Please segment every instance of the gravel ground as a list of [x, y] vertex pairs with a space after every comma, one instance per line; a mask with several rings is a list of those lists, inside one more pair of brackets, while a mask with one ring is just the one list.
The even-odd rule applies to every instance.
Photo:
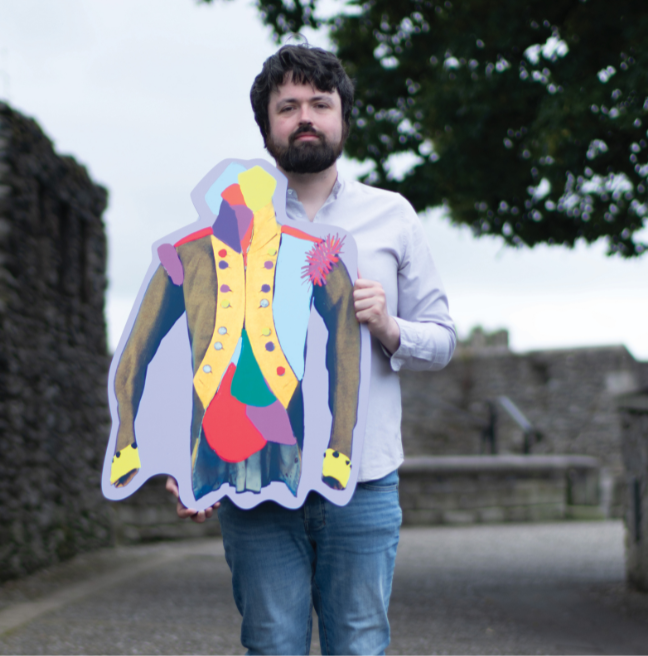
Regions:
[[409, 529], [404, 531], [399, 551], [390, 612], [393, 630], [390, 653], [409, 654], [648, 654], [648, 595], [628, 591], [624, 584], [623, 527], [620, 522], [593, 522]]
[[[623, 528], [621, 522], [593, 522], [486, 526], [407, 528], [402, 531], [390, 613], [393, 640], [388, 652], [398, 654], [648, 654], [648, 595], [627, 590], [624, 585]], [[239, 638], [239, 617], [232, 600], [228, 569], [219, 540], [199, 540], [107, 550], [84, 556], [21, 581], [11, 582], [0, 587], [0, 654], [242, 654]], [[319, 653], [315, 634], [312, 653]]]

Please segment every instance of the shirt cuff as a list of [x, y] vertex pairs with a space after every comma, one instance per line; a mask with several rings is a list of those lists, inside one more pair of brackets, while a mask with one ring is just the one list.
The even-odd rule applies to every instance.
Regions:
[[452, 331], [452, 339], [447, 328], [435, 323], [427, 323], [411, 322], [398, 317], [394, 317], [399, 326], [400, 332], [400, 343], [398, 349], [391, 355], [383, 345], [383, 350], [389, 359], [392, 370], [396, 372], [405, 367], [417, 370], [433, 370], [443, 368], [449, 361], [454, 350], [455, 342], [454, 331]]
[[404, 330], [404, 321], [398, 317], [393, 317], [399, 326], [400, 334], [399, 348], [393, 353], [391, 353], [381, 344], [384, 353], [389, 359], [392, 370], [396, 372], [400, 371], [400, 370], [411, 353], [413, 348], [413, 344], [411, 340], [411, 336], [407, 336], [407, 330]]

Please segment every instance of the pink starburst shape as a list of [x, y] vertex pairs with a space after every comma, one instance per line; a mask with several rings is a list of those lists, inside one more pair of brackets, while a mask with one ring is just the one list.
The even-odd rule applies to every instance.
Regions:
[[334, 237], [330, 235], [316, 245], [306, 254], [307, 264], [302, 267], [302, 278], [308, 279], [315, 285], [322, 286], [326, 284], [326, 278], [333, 268], [339, 261], [339, 255], [341, 254], [344, 237], [340, 239], [337, 235]]

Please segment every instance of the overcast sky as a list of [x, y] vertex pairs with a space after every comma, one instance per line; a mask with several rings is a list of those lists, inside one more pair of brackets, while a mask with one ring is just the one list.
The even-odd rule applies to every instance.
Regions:
[[[110, 189], [110, 203], [105, 215], [110, 247], [107, 313], [110, 344], [115, 347], [150, 259], [151, 242], [196, 218], [188, 193], [208, 170], [224, 158], [267, 158], [249, 106], [248, 90], [264, 59], [276, 49], [266, 29], [261, 26], [250, 2], [238, 0], [206, 6], [187, 0], [0, 0], [0, 97], [25, 114], [36, 119], [60, 153], [71, 154], [88, 168], [93, 179]], [[517, 351], [591, 345], [625, 344], [638, 359], [648, 359], [648, 255], [636, 262], [606, 258], [604, 244], [570, 250], [551, 248], [517, 251], [504, 248], [497, 239], [474, 240], [469, 230], [454, 228], [439, 210], [423, 217], [430, 243], [449, 295], [451, 312], [463, 337], [477, 323], [488, 329], [509, 328], [512, 347]], [[341, 161], [341, 173], [351, 177], [362, 168], [355, 162]], [[324, 37], [310, 37], [311, 41], [324, 46]]]

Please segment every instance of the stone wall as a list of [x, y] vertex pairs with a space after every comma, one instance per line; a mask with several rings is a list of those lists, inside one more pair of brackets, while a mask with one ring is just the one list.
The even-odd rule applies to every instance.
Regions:
[[[611, 471], [621, 473], [621, 429], [615, 400], [618, 395], [638, 389], [648, 384], [648, 364], [637, 362], [623, 346], [538, 351], [524, 354], [511, 353], [502, 343], [493, 347], [479, 348], [461, 347], [446, 369], [433, 373], [402, 371], [401, 376], [403, 403], [403, 437], [406, 456], [433, 455], [470, 455], [482, 452], [481, 433], [489, 418], [488, 401], [503, 396], [509, 397], [540, 432], [542, 437], [533, 445], [532, 452], [538, 454], [577, 454], [594, 456]], [[523, 430], [495, 403], [497, 411], [496, 429], [498, 454], [519, 454], [523, 452]]]
[[626, 568], [628, 581], [633, 587], [648, 592], [648, 389], [643, 394], [627, 395], [619, 400], [623, 434], [622, 449], [625, 468], [627, 497], [625, 518], [626, 528]]
[[216, 511], [210, 519], [200, 524], [187, 519], [181, 519], [177, 517], [175, 496], [165, 490], [166, 476], [157, 476], [150, 479], [136, 492], [125, 500], [118, 502], [110, 502], [110, 506], [115, 542], [120, 545], [124, 545], [163, 540], [198, 538], [218, 536], [221, 532]]
[[109, 424], [105, 387], [108, 366], [104, 312], [106, 242], [102, 217], [108, 193], [91, 181], [85, 169], [69, 157], [58, 156], [36, 123], [0, 103], [0, 580], [19, 576], [85, 550], [107, 545], [111, 540], [110, 512], [100, 493], [100, 472]]
[[400, 497], [404, 525], [463, 524], [532, 521], [552, 521], [568, 519], [602, 519], [598, 460], [585, 456], [504, 456], [464, 456], [418, 457], [406, 459], [400, 469]]

